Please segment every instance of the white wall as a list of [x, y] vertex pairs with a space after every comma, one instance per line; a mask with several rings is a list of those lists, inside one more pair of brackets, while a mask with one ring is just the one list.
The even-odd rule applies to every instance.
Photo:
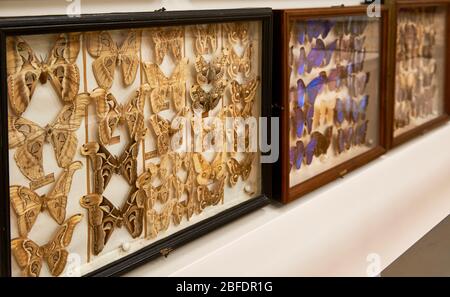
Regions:
[[[176, 250], [166, 258], [156, 260], [129, 273], [134, 276], [169, 275], [186, 276], [203, 275], [207, 276], [218, 275], [284, 275], [288, 276], [307, 275], [347, 275], [364, 276], [376, 263], [377, 257], [373, 253], [380, 256], [380, 269], [384, 268], [447, 215], [450, 211], [450, 123], [395, 150], [366, 166], [284, 207], [270, 206], [255, 212]], [[81, 13], [118, 12], [153, 10], [164, 6], [168, 9], [201, 9], [214, 8], [263, 7], [286, 8], [356, 4], [360, 1], [319, 1], [193, 0], [189, 1], [111, 0], [83, 0]], [[68, 3], [64, 0], [0, 0], [0, 16], [52, 14], [64, 14]]]

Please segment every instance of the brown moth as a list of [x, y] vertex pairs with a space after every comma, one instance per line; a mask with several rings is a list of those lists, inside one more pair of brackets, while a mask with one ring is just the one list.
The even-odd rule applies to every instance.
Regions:
[[205, 185], [199, 185], [197, 189], [197, 193], [196, 200], [197, 200], [196, 207], [196, 212], [201, 213], [206, 207], [216, 205], [219, 203], [223, 203], [224, 195], [224, 188], [225, 180], [226, 176], [225, 175], [220, 178], [217, 181], [212, 187], [212, 191]]
[[244, 46], [248, 44], [249, 40], [249, 23], [243, 22], [236, 22], [232, 23], [228, 23], [224, 24], [224, 28], [226, 33], [227, 33], [228, 41], [232, 44], [240, 44]]
[[175, 199], [169, 199], [163, 206], [160, 212], [152, 208], [148, 209], [146, 213], [147, 219], [147, 224], [150, 235], [150, 238], [155, 238], [159, 232], [167, 230], [170, 224], [173, 210], [177, 202]]
[[246, 181], [251, 173], [252, 165], [255, 155], [254, 153], [248, 153], [242, 162], [237, 161], [235, 158], [230, 158], [227, 162], [227, 166], [229, 173], [229, 182], [232, 188], [233, 187], [237, 184], [237, 182], [240, 176], [244, 182], [245, 181]]
[[224, 78], [226, 70], [229, 52], [229, 49], [223, 49], [222, 54], [218, 56], [209, 62], [208, 63], [202, 55], [198, 55], [195, 62], [194, 66], [197, 73], [197, 83], [201, 85], [214, 83], [213, 84], [217, 83]]
[[233, 104], [231, 109], [233, 116], [238, 117], [243, 117], [245, 118], [251, 116], [253, 113], [253, 105], [255, 100], [258, 87], [260, 81], [259, 77], [257, 77], [247, 81], [246, 83], [240, 84], [234, 79], [231, 83], [231, 97]]
[[[159, 156], [166, 155], [169, 151], [171, 136], [183, 130], [184, 126], [183, 118], [187, 111], [187, 109], [183, 109], [180, 113], [177, 114], [171, 122], [165, 119], [158, 115], [154, 114], [150, 117], [150, 123], [157, 138], [157, 151]], [[180, 141], [181, 143], [182, 139], [181, 137]]]
[[59, 276], [64, 271], [69, 253], [66, 248], [66, 247], [70, 245], [75, 227], [82, 219], [82, 214], [76, 214], [68, 219], [63, 225], [61, 225], [51, 241], [43, 246], [39, 246], [34, 242], [26, 237], [19, 237], [11, 240], [11, 252], [22, 271], [23, 276], [32, 277], [38, 277], [42, 267], [42, 261], [46, 261], [51, 274], [54, 276]]
[[59, 98], [65, 103], [72, 101], [78, 93], [80, 81], [79, 69], [75, 63], [77, 57], [80, 49], [79, 39], [80, 33], [71, 33], [69, 34], [62, 34], [57, 37], [56, 42], [46, 60], [38, 59], [32, 49], [25, 40], [20, 37], [10, 37], [7, 41], [7, 83], [9, 100], [11, 109], [15, 114], [20, 116], [26, 109], [32, 97], [38, 81], [42, 84], [50, 81]]
[[102, 194], [110, 181], [113, 174], [119, 174], [123, 176], [130, 186], [135, 183], [137, 176], [137, 158], [139, 151], [139, 147], [140, 141], [136, 140], [132, 140], [127, 146], [124, 151], [120, 156], [115, 156], [108, 151], [103, 145], [96, 142], [90, 142], [83, 145], [81, 150], [81, 154], [90, 158], [92, 163], [93, 175], [94, 180], [93, 184], [95, 193]]
[[89, 94], [83, 93], [78, 95], [74, 101], [64, 106], [54, 122], [45, 127], [41, 127], [37, 124], [24, 118], [11, 115], [8, 118], [8, 131], [9, 149], [17, 148], [14, 155], [16, 163], [21, 172], [30, 180], [36, 180], [44, 176], [43, 163], [43, 154], [42, 152], [44, 143], [49, 142], [52, 144], [55, 154], [58, 166], [63, 168], [68, 166], [73, 160], [77, 147], [78, 141], [75, 133], [79, 128], [84, 117], [86, 105], [89, 103]]
[[193, 32], [195, 37], [195, 48], [198, 56], [199, 55], [212, 54], [216, 51], [218, 42], [217, 38], [218, 30], [218, 24], [207, 24], [205, 25], [196, 25], [191, 28]]
[[242, 73], [245, 78], [249, 77], [251, 73], [252, 49], [252, 44], [249, 44], [244, 51], [243, 55], [239, 56], [234, 50], [231, 50], [230, 53], [228, 60], [229, 64], [228, 69], [228, 73], [230, 77], [235, 78], [237, 77], [239, 73]]
[[155, 51], [156, 61], [159, 66], [162, 63], [164, 58], [167, 54], [171, 53], [173, 58], [175, 62], [179, 62], [182, 58], [182, 54], [183, 40], [184, 32], [183, 27], [167, 27], [165, 28], [156, 28], [150, 31], [151, 32], [151, 36], [155, 46]]
[[192, 85], [190, 89], [190, 95], [193, 103], [192, 104], [193, 110], [198, 111], [204, 112], [208, 112], [214, 109], [218, 104], [223, 97], [224, 96], [224, 92], [227, 86], [227, 81], [221, 80], [213, 85], [212, 89], [207, 93], [200, 85], [196, 84]]
[[124, 86], [130, 86], [135, 80], [139, 64], [139, 58], [138, 54], [140, 47], [140, 32], [136, 30], [129, 30], [127, 36], [121, 46], [114, 42], [112, 36], [107, 31], [93, 32], [86, 33], [86, 46], [89, 53], [96, 60], [92, 63], [92, 67], [95, 78], [99, 86], [104, 89], [110, 89], [114, 80], [114, 77], [116, 66], [120, 66], [122, 73]]
[[143, 228], [144, 202], [141, 197], [134, 195], [137, 188], [133, 188], [121, 209], [114, 206], [108, 199], [97, 193], [90, 194], [83, 196], [80, 200], [80, 205], [88, 210], [88, 222], [93, 231], [92, 250], [94, 255], [97, 255], [101, 253], [111, 236], [115, 228], [120, 228], [124, 225], [127, 230], [133, 238], [137, 238], [142, 234]]
[[95, 101], [98, 124], [98, 134], [99, 142], [104, 145], [108, 145], [118, 124], [126, 124], [131, 138], [138, 138], [143, 137], [144, 131], [144, 109], [146, 92], [145, 87], [141, 87], [140, 89], [133, 93], [127, 103], [123, 105], [118, 103], [116, 99], [112, 94], [101, 88], [94, 90], [91, 94], [91, 98]]
[[170, 76], [171, 77], [166, 77], [157, 64], [149, 63], [144, 63], [143, 66], [145, 75], [152, 90], [150, 96], [151, 105], [153, 113], [158, 113], [162, 110], [167, 109], [167, 100], [171, 98], [173, 102], [176, 111], [181, 111], [185, 106], [185, 89], [186, 75], [188, 60], [183, 58], [177, 65]]
[[216, 180], [220, 178], [224, 175], [225, 170], [223, 156], [223, 152], [218, 152], [212, 162], [210, 163], [206, 160], [204, 158], [200, 153], [193, 153], [193, 163], [195, 171], [197, 174], [197, 181], [199, 185], [207, 185], [210, 180]]

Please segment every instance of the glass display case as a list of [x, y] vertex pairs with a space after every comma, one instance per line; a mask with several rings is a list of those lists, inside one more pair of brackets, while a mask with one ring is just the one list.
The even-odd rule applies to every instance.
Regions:
[[[270, 169], [268, 164], [261, 164], [259, 147], [250, 147], [249, 139], [257, 134], [258, 118], [270, 115], [271, 9], [245, 9], [239, 10], [165, 12], [97, 15], [0, 19], [2, 54], [2, 164], [3, 175], [1, 212], [2, 242], [1, 257], [2, 275], [23, 276], [52, 276], [117, 275], [159, 255], [166, 255], [182, 244], [267, 203], [270, 186], [262, 175]], [[244, 141], [243, 149], [237, 146], [241, 137]]]

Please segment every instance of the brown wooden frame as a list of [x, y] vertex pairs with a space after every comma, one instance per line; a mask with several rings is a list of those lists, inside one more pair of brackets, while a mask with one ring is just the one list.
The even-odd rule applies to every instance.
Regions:
[[[450, 60], [450, 0], [389, 0], [387, 4], [389, 8], [389, 23], [391, 24], [389, 30], [389, 50], [388, 65], [392, 65], [389, 70], [388, 93], [387, 127], [386, 138], [387, 147], [390, 149], [406, 142], [446, 123], [450, 118], [450, 66], [448, 63]], [[394, 136], [395, 85], [396, 59], [397, 15], [399, 10], [403, 8], [417, 8], [420, 7], [443, 7], [446, 11], [447, 24], [446, 31], [446, 65], [444, 79], [446, 81], [444, 93], [444, 113], [440, 116], [395, 137]]]
[[[386, 121], [386, 80], [384, 76], [387, 60], [387, 45], [386, 38], [380, 38], [380, 73], [379, 132], [379, 142], [377, 146], [362, 154], [342, 163], [292, 187], [289, 186], [289, 106], [288, 93], [289, 89], [288, 72], [289, 71], [288, 62], [289, 24], [292, 19], [302, 19], [323, 18], [339, 16], [344, 16], [361, 15], [367, 13], [367, 5], [358, 6], [303, 9], [274, 10], [274, 22], [275, 26], [274, 37], [274, 51], [275, 57], [274, 61], [280, 61], [274, 64], [274, 100], [279, 108], [279, 114], [281, 117], [281, 124], [280, 135], [281, 139], [280, 152], [280, 159], [276, 168], [279, 178], [276, 182], [276, 187], [281, 188], [281, 192], [275, 196], [284, 203], [292, 201], [358, 168], [382, 155], [386, 152], [386, 129], [385, 125]], [[388, 28], [388, 12], [386, 7], [382, 4], [381, 9], [381, 36], [387, 36]]]

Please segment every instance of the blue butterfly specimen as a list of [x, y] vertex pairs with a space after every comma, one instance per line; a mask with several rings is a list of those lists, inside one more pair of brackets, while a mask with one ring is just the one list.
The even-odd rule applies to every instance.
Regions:
[[298, 106], [303, 106], [303, 105], [305, 101], [305, 93], [308, 97], [308, 101], [310, 105], [314, 105], [316, 97], [322, 90], [327, 81], [326, 74], [323, 70], [317, 77], [310, 81], [310, 83], [306, 86], [303, 80], [299, 79], [297, 82], [297, 96]]
[[325, 45], [322, 39], [315, 39], [315, 46], [313, 46], [307, 56], [307, 72], [310, 73], [313, 68], [321, 67], [325, 67], [330, 63], [332, 56], [335, 51], [337, 43], [337, 39], [326, 46]]

